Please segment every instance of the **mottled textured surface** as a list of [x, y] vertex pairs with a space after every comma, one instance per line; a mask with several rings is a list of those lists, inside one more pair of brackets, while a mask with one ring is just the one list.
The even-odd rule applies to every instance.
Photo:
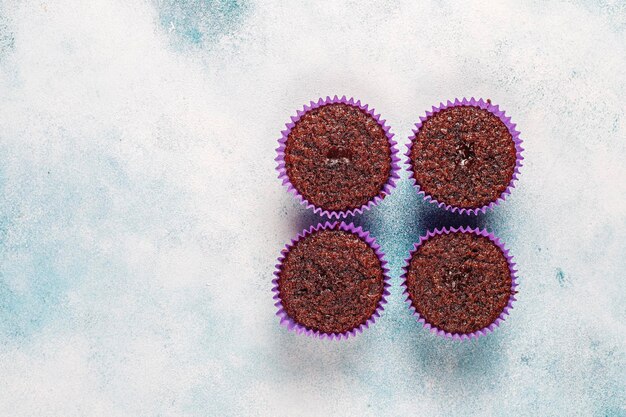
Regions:
[[285, 148], [285, 162], [287, 174], [291, 183], [307, 201], [325, 210], [345, 211], [363, 206], [380, 194], [389, 178], [391, 169], [391, 151], [389, 142], [383, 128], [371, 115], [355, 106], [335, 102], [310, 110], [297, 121], [288, 136]]
[[430, 324], [448, 333], [469, 334], [485, 328], [494, 323], [506, 307], [510, 297], [514, 292], [508, 263], [500, 248], [487, 237], [458, 232], [434, 236], [423, 242], [412, 255], [407, 272], [406, 283], [411, 302], [418, 314]]
[[[619, 416], [625, 414], [626, 218], [626, 118], [624, 106], [626, 4], [611, 0], [471, 2], [462, 6], [453, 1], [250, 2], [212, 18], [207, 1], [153, 2], [129, 0], [0, 1], [0, 416], [313, 416], [326, 415], [511, 416]], [[404, 175], [393, 193], [357, 221], [373, 233], [390, 261], [392, 288], [383, 316], [362, 335], [339, 343], [302, 337], [279, 326], [271, 293], [274, 264], [286, 241], [319, 218], [306, 211], [276, 179], [275, 148], [287, 117], [309, 99], [330, 94], [350, 94], [372, 104], [384, 115], [404, 150], [415, 119], [434, 103], [460, 96], [487, 96], [507, 110], [523, 135], [526, 161], [517, 188], [497, 210], [475, 218], [446, 213], [420, 200]], [[403, 303], [398, 284], [403, 259], [424, 229], [445, 226], [486, 226], [507, 243], [519, 264], [519, 296], [511, 316], [494, 334], [468, 344], [446, 341], [423, 330]], [[194, 27], [208, 36], [180, 36]]]
[[515, 142], [507, 127], [498, 117], [486, 110], [471, 106], [458, 106], [438, 111], [424, 121], [417, 134], [411, 147], [410, 162], [414, 177], [421, 190], [438, 201], [450, 205], [463, 208], [477, 208], [488, 205], [498, 199], [509, 185], [512, 179], [516, 162]]
[[321, 230], [299, 240], [287, 254], [280, 268], [278, 284], [279, 295], [284, 309], [290, 318], [306, 328], [327, 333], [343, 333], [354, 329], [365, 323], [374, 314], [383, 294], [383, 269], [376, 253], [365, 241], [355, 234], [339, 230]]

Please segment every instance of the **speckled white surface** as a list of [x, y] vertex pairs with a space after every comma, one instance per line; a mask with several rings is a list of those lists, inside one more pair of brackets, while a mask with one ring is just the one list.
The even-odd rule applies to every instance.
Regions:
[[[0, 0], [0, 416], [271, 416], [368, 415], [626, 416], [626, 120], [625, 116], [626, 8], [624, 1], [521, 2], [387, 1], [250, 2], [221, 0]], [[404, 147], [416, 118], [438, 101], [464, 96], [491, 98], [513, 117], [525, 141], [526, 161], [518, 187], [502, 207], [473, 221], [439, 211], [420, 201], [404, 176], [395, 194], [358, 221], [378, 238], [390, 261], [394, 286], [386, 313], [367, 333], [341, 344], [298, 336], [278, 326], [270, 290], [275, 259], [286, 240], [319, 218], [305, 211], [281, 186], [274, 171], [274, 148], [285, 121], [306, 101], [327, 94], [351, 94], [374, 106], [386, 119]], [[397, 284], [402, 260], [416, 238], [428, 227], [461, 224], [485, 225], [508, 243], [520, 267], [520, 295], [511, 317], [497, 332], [476, 342], [461, 344], [436, 338], [415, 322], [402, 302]]]

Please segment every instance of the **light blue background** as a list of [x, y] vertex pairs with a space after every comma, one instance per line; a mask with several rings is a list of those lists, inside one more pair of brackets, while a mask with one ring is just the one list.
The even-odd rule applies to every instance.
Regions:
[[[626, 58], [626, 7], [623, 1], [518, 2], [394, 1], [249, 2], [242, 0], [0, 0], [0, 416], [271, 416], [368, 415], [626, 416], [626, 147], [625, 88]], [[378, 238], [390, 262], [394, 287], [384, 316], [362, 336], [339, 343], [306, 338], [279, 328], [270, 291], [275, 260], [284, 244], [301, 229], [321, 220], [296, 203], [275, 178], [274, 147], [285, 122], [308, 100], [329, 94], [350, 94], [374, 106], [389, 123], [404, 149], [413, 124], [433, 103], [462, 96], [488, 97], [512, 115], [525, 142], [526, 163], [514, 194], [496, 210], [476, 219], [443, 213], [420, 200], [404, 176], [393, 195], [358, 221]], [[463, 344], [440, 339], [423, 330], [408, 313], [397, 286], [402, 262], [413, 242], [429, 227], [464, 224], [486, 226], [506, 241], [520, 266], [520, 293], [511, 317], [491, 336]]]

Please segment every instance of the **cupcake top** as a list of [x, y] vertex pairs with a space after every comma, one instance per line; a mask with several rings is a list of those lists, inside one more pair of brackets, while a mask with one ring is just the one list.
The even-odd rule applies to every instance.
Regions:
[[409, 156], [414, 178], [422, 191], [436, 200], [451, 206], [462, 208], [476, 208], [485, 206], [497, 200], [507, 188], [512, 181], [516, 164], [516, 146], [511, 133], [503, 121], [491, 112], [478, 106], [466, 105], [447, 107], [434, 113], [424, 121], [415, 136]]
[[381, 262], [373, 248], [356, 234], [335, 228], [318, 230], [298, 240], [288, 252], [279, 268], [277, 286], [283, 309], [292, 320], [306, 328], [324, 333], [343, 333], [352, 330], [365, 323], [375, 312], [384, 293], [384, 274]]
[[440, 234], [429, 238], [421, 243], [413, 254], [407, 268], [406, 285], [411, 302], [417, 313], [429, 324], [448, 333], [469, 334], [488, 327], [497, 320], [515, 293], [507, 259], [501, 249], [487, 237], [471, 233], [454, 232], [449, 234]]
[[296, 190], [310, 203], [325, 210], [334, 211], [342, 211], [360, 208], [376, 197], [383, 196], [383, 189], [391, 174], [391, 147], [385, 131], [381, 125], [372, 115], [355, 105], [338, 102], [326, 104], [310, 110], [303, 114], [290, 131], [285, 145], [284, 158], [287, 177]]

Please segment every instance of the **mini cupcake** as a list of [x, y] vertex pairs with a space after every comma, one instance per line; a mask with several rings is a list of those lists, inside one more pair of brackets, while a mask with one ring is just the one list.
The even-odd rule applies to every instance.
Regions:
[[514, 266], [509, 252], [496, 237], [484, 230], [464, 228], [428, 232], [416, 245], [407, 260], [402, 278], [407, 300], [412, 311], [425, 326], [440, 335], [456, 339], [467, 339], [480, 336], [494, 330], [509, 312], [515, 299], [517, 285]]
[[276, 304], [281, 323], [296, 332], [324, 338], [339, 339], [361, 332], [378, 318], [385, 303], [385, 297], [389, 295], [386, 263], [375, 240], [366, 232], [349, 224], [335, 222], [317, 225], [302, 233], [287, 246], [279, 260], [273, 281]]
[[510, 120], [499, 107], [491, 104], [490, 100], [485, 101], [473, 99], [444, 103], [427, 113], [417, 125], [411, 138], [407, 154], [410, 173], [420, 191], [429, 200], [453, 212], [477, 214], [479, 210], [483, 212], [504, 200], [514, 186], [523, 159], [520, 134]]
[[296, 115], [282, 133], [277, 157], [279, 177], [288, 188], [299, 200], [317, 213], [337, 218], [358, 213], [373, 206], [390, 193], [398, 177], [396, 142], [385, 123], [373, 110], [353, 99], [335, 97], [312, 102]]

